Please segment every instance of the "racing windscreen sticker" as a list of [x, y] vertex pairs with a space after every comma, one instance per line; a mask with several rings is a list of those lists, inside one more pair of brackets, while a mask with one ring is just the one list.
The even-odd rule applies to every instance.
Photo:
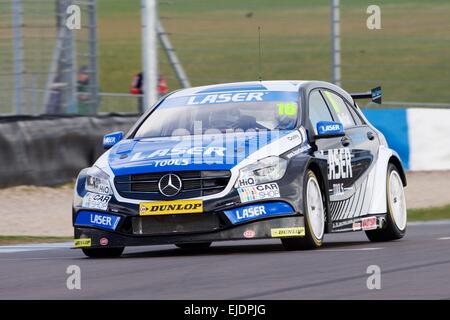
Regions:
[[219, 93], [195, 94], [195, 95], [179, 97], [168, 97], [161, 106], [162, 108], [189, 105], [205, 105], [229, 103], [238, 103], [261, 102], [270, 102], [283, 101], [295, 103], [295, 107], [297, 110], [297, 105], [295, 101], [298, 101], [299, 96], [298, 92], [278, 91], [240, 91], [242, 92]]
[[282, 102], [284, 103], [279, 103], [277, 104], [278, 110], [278, 115], [281, 116], [288, 116], [292, 117], [297, 115], [297, 108], [298, 110], [297, 103], [295, 102]]
[[243, 203], [251, 201], [266, 199], [275, 198], [279, 198], [280, 194], [279, 187], [277, 183], [268, 183], [254, 186], [239, 188], [237, 190], [239, 194], [241, 202]]
[[141, 216], [156, 215], [186, 214], [197, 213], [203, 213], [203, 200], [174, 200], [172, 201], [166, 201], [144, 202], [140, 203], [139, 213]]

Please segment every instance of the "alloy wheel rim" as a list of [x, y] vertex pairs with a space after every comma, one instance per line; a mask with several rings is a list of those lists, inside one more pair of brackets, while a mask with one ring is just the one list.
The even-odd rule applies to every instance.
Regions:
[[390, 175], [389, 184], [389, 198], [390, 208], [393, 220], [397, 227], [402, 231], [406, 228], [407, 216], [406, 203], [403, 185], [401, 179], [399, 175], [396, 171], [392, 171]]
[[318, 182], [315, 178], [309, 178], [307, 185], [307, 208], [308, 220], [310, 224], [312, 232], [317, 239], [322, 239], [324, 232], [324, 208], [322, 198], [322, 196]]

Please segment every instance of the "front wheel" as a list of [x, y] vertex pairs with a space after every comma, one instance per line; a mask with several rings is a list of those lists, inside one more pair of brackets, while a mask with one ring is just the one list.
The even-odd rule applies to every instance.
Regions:
[[304, 183], [304, 211], [305, 237], [289, 238], [282, 239], [283, 246], [288, 250], [314, 249], [319, 247], [322, 245], [325, 229], [325, 205], [323, 200], [323, 196], [318, 179], [316, 177], [313, 171], [308, 170]]
[[387, 192], [386, 196], [387, 200], [387, 212], [386, 225], [381, 229], [366, 231], [366, 235], [370, 241], [376, 242], [396, 240], [401, 238], [405, 235], [407, 223], [407, 213], [405, 196], [403, 183], [397, 168], [394, 164], [389, 164], [387, 174]]
[[123, 253], [124, 249], [124, 247], [120, 247], [116, 248], [83, 248], [82, 250], [85, 255], [92, 258], [109, 258], [118, 257]]

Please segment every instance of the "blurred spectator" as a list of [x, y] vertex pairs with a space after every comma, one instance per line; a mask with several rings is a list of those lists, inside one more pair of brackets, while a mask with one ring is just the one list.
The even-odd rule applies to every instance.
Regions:
[[[131, 95], [132, 94], [140, 95], [138, 97], [138, 109], [139, 113], [143, 113], [144, 111], [143, 100], [143, 72], [140, 72], [134, 76], [131, 86], [130, 91]], [[158, 87], [157, 89], [159, 97], [161, 97], [166, 94], [167, 94], [169, 90], [168, 87], [166, 79], [161, 75], [160, 75], [158, 79]]]
[[53, 82], [50, 88], [50, 92], [48, 101], [46, 107], [46, 113], [49, 114], [60, 114], [64, 113], [62, 102], [62, 95], [67, 86], [67, 84], [60, 81], [60, 76], [56, 75], [53, 80]]
[[161, 97], [168, 93], [169, 90], [168, 85], [166, 79], [162, 76], [160, 75], [158, 79], [158, 91], [159, 97]]
[[143, 98], [142, 96], [143, 92], [142, 88], [143, 82], [143, 72], [140, 72], [134, 76], [131, 86], [130, 91], [131, 94], [139, 95], [138, 98], [138, 111], [139, 113], [143, 113]]
[[87, 66], [82, 66], [79, 70], [77, 81], [78, 103], [78, 113], [82, 115], [87, 115], [93, 113], [92, 104], [90, 100], [89, 85], [89, 75]]

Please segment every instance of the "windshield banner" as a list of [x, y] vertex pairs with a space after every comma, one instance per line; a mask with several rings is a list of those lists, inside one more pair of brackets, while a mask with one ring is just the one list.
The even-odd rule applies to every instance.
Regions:
[[188, 96], [172, 98], [168, 97], [162, 104], [160, 107], [164, 108], [168, 107], [205, 105], [229, 103], [239, 103], [281, 101], [297, 102], [299, 97], [299, 92], [269, 91], [246, 91], [244, 92], [222, 93], [215, 93], [199, 94]]

